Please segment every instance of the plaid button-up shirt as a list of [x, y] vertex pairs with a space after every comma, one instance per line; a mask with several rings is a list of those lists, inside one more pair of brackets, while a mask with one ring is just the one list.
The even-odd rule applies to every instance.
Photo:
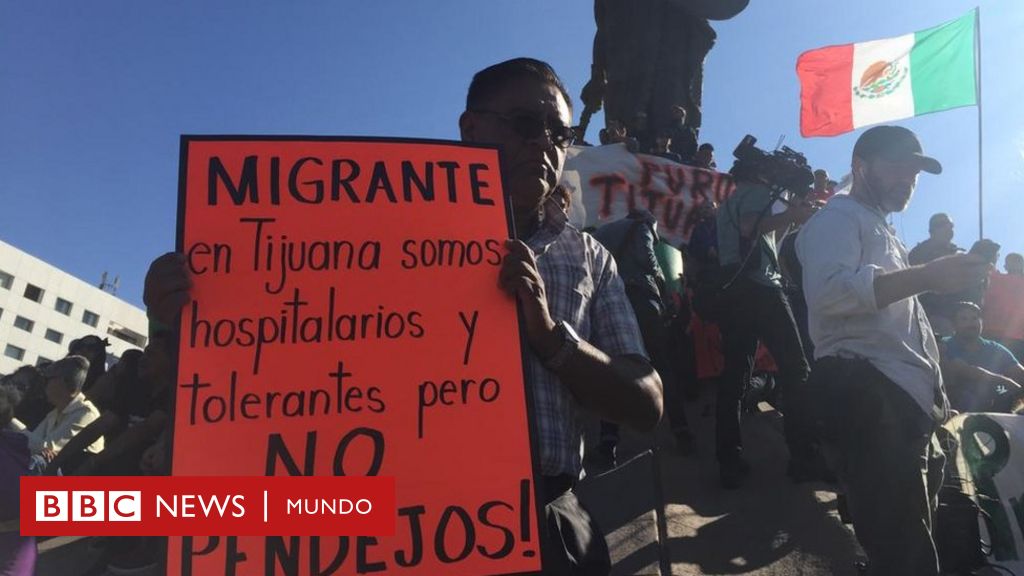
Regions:
[[[594, 238], [570, 225], [560, 210], [548, 202], [543, 222], [538, 230], [525, 242], [535, 252], [540, 274], [544, 282], [550, 314], [555, 322], [564, 320], [570, 324], [581, 338], [612, 357], [631, 354], [647, 357], [636, 319], [626, 295], [612, 255]], [[566, 474], [578, 477], [582, 468], [583, 429], [582, 408], [556, 374], [545, 368], [541, 359], [531, 350], [526, 348], [525, 379], [532, 392], [532, 414], [538, 435], [541, 473], [547, 476]]]

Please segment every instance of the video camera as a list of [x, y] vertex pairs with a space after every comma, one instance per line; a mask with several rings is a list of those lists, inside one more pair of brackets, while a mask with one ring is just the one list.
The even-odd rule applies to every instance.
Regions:
[[733, 152], [736, 161], [732, 169], [733, 176], [739, 179], [744, 178], [763, 181], [773, 188], [786, 190], [800, 198], [806, 197], [814, 182], [814, 175], [804, 155], [785, 146], [778, 150], [769, 153], [756, 147], [756, 137], [747, 134]]

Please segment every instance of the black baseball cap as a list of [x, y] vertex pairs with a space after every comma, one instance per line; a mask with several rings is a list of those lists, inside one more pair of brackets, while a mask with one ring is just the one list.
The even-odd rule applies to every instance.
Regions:
[[921, 170], [933, 174], [939, 174], [943, 171], [941, 164], [935, 159], [924, 154], [920, 141], [914, 132], [901, 126], [884, 125], [870, 128], [861, 135], [854, 146], [853, 155], [865, 160], [879, 157], [891, 161], [899, 161], [912, 160], [917, 162]]
[[69, 345], [69, 349], [78, 349], [92, 347], [103, 349], [111, 345], [110, 344], [109, 340], [105, 338], [101, 339], [99, 336], [93, 335], [88, 335], [74, 341]]

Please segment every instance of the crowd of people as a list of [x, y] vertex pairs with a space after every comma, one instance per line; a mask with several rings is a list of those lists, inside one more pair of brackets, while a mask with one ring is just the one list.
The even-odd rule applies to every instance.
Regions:
[[[1024, 257], [1014, 252], [1005, 257], [1005, 274], [996, 270], [998, 244], [981, 240], [969, 252], [953, 244], [953, 221], [944, 212], [930, 218], [930, 237], [908, 252], [887, 220], [909, 206], [920, 172], [941, 174], [941, 163], [924, 154], [917, 136], [902, 127], [880, 126], [864, 132], [852, 153], [850, 192], [838, 196], [826, 170], [814, 170], [814, 184], [807, 190], [785, 190], [755, 166], [737, 160], [730, 171], [738, 186], [722, 205], [702, 204], [688, 242], [679, 247], [686, 256], [685, 286], [672, 303], [664, 297], [661, 325], [685, 335], [647, 347], [655, 361], [666, 345], [674, 346], [675, 366], [654, 362], [663, 380], [666, 409], [681, 452], [689, 453], [694, 446], [677, 399], [696, 377], [689, 331], [714, 322], [720, 334], [723, 368], [716, 382], [715, 444], [722, 488], [739, 489], [752, 471], [743, 451], [741, 424], [745, 396], [755, 393], [756, 370], [767, 370], [778, 389], [768, 396], [784, 414], [784, 434], [790, 457], [787, 473], [795, 482], [824, 481], [836, 485], [870, 561], [864, 568], [871, 574], [935, 574], [939, 563], [934, 541], [935, 500], [944, 476], [953, 478], [938, 440], [940, 425], [958, 412], [1024, 413], [1024, 367], [1020, 364], [1022, 320], [1008, 322], [1024, 298], [1024, 283], [1000, 291], [1001, 303], [992, 302], [994, 289], [1024, 276]], [[644, 277], [663, 288], [665, 282], [654, 256], [659, 240], [650, 214], [636, 210], [621, 222], [639, 223], [647, 244], [625, 252], [623, 241], [613, 238], [604, 244], [616, 255], [628, 294]], [[588, 451], [597, 470], [614, 464], [614, 436], [604, 424], [599, 442]], [[1012, 328], [984, 331], [985, 316]], [[615, 221], [593, 232], [600, 239], [611, 236], [603, 230], [622, 225]], [[620, 142], [624, 134], [616, 124], [612, 133]], [[649, 321], [641, 320], [641, 329], [647, 339]]]
[[[552, 574], [608, 574], [611, 560], [601, 532], [573, 491], [583, 472], [583, 414], [590, 413], [603, 420], [601, 440], [586, 457], [614, 467], [618, 425], [651, 433], [666, 412], [681, 452], [695, 449], [682, 404], [695, 393], [694, 321], [715, 322], [721, 333], [724, 368], [716, 384], [715, 444], [722, 488], [741, 489], [750, 472], [741, 434], [742, 409], [759, 345], [770, 352], [791, 460], [788, 470], [794, 481], [834, 480], [846, 496], [857, 536], [868, 555], [870, 574], [938, 574], [938, 562], [932, 534], [935, 490], [942, 477], [943, 453], [934, 433], [953, 411], [1016, 410], [1024, 377], [1018, 341], [1000, 344], [983, 337], [982, 312], [992, 261], [954, 246], [952, 221], [944, 214], [932, 218], [931, 237], [909, 253], [885, 219], [908, 206], [920, 172], [942, 172], [911, 131], [886, 125], [864, 131], [853, 151], [850, 194], [834, 195], [835, 183], [820, 169], [810, 190], [783, 193], [756, 170], [738, 163], [731, 170], [737, 189], [721, 206], [703, 205], [685, 252], [683, 279], [666, 278], [655, 219], [640, 211], [587, 235], [567, 223], [565, 191], [558, 186], [568, 147], [573, 141], [571, 98], [550, 65], [523, 57], [486, 68], [473, 77], [458, 126], [464, 142], [499, 144], [519, 240], [509, 240], [498, 278], [501, 288], [519, 303], [525, 343], [525, 375], [538, 442], [538, 497], [545, 506], [544, 572]], [[177, 334], [171, 330], [189, 299], [190, 284], [183, 256], [171, 253], [154, 260], [147, 275], [145, 300], [153, 326], [147, 349], [128, 353], [106, 371], [104, 340], [92, 335], [73, 342], [65, 358], [43, 367], [23, 367], [0, 382], [0, 495], [7, 510], [16, 510], [19, 474], [107, 475], [166, 474]], [[711, 170], [716, 167], [712, 145], [699, 145], [679, 106], [671, 134], [633, 135], [620, 123], [610, 120], [600, 139]], [[106, 538], [103, 568], [142, 567], [159, 559], [159, 541], [143, 538]], [[16, 558], [7, 574], [30, 574], [36, 543], [0, 529], [0, 558]], [[1024, 257], [1009, 254], [1006, 274], [1024, 275]]]
[[[714, 159], [714, 146], [709, 143], [697, 144], [697, 131], [687, 123], [686, 109], [682, 106], [673, 106], [671, 111], [672, 123], [666, 132], [658, 134], [648, 134], [644, 127], [649, 125], [645, 113], [639, 113], [631, 126], [619, 120], [609, 118], [606, 122], [607, 126], [599, 131], [599, 141], [601, 145], [622, 144], [631, 152], [652, 154], [680, 163], [713, 170], [718, 167]], [[574, 136], [577, 144], [588, 146], [577, 129]]]
[[[16, 513], [18, 509], [20, 475], [164, 475], [169, 473], [167, 448], [175, 366], [174, 353], [177, 344], [168, 332], [155, 332], [144, 350], [128, 350], [107, 369], [107, 340], [93, 334], [70, 342], [66, 357], [48, 364], [23, 366], [0, 379], [0, 501], [5, 512], [0, 521], [0, 574], [14, 576], [34, 575], [36, 547], [35, 538], [18, 536]], [[129, 574], [158, 565], [159, 541], [153, 538], [126, 538], [99, 539], [95, 544], [104, 548], [98, 564], [82, 574]]]

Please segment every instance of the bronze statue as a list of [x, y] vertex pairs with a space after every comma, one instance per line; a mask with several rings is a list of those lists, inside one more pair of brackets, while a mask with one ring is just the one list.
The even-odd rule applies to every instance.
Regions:
[[[681, 134], [684, 122], [689, 138], [694, 139], [701, 124], [701, 98], [704, 61], [717, 36], [707, 21], [730, 19], [746, 7], [749, 0], [595, 0], [595, 16], [597, 31], [594, 40], [591, 78], [580, 96], [585, 105], [581, 121], [581, 133], [585, 132], [590, 116], [604, 105], [606, 122], [618, 122], [627, 127], [631, 135], [640, 141], [641, 149], [650, 149], [656, 138], [665, 135]], [[685, 114], [678, 112], [677, 107], [683, 107]]]

